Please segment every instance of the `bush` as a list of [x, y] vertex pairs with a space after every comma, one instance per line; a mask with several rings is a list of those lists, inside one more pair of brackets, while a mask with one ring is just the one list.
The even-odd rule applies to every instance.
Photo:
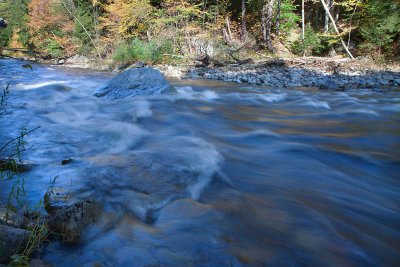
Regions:
[[59, 57], [63, 55], [63, 49], [60, 44], [56, 41], [52, 39], [47, 39], [47, 41], [46, 50], [49, 55], [51, 55], [51, 57], [55, 58]]
[[319, 54], [324, 48], [324, 44], [323, 46], [321, 40], [318, 35], [313, 29], [310, 24], [307, 24], [305, 30], [304, 40], [298, 40], [294, 42], [291, 46], [291, 48], [295, 54], [309, 56], [315, 54]]
[[129, 63], [137, 61], [143, 61], [150, 64], [155, 64], [163, 62], [165, 52], [166, 53], [171, 53], [172, 49], [172, 45], [168, 42], [163, 42], [160, 44], [154, 41], [144, 42], [137, 38], [135, 38], [129, 43], [122, 43], [118, 44], [114, 51], [113, 58], [114, 61], [122, 63]]

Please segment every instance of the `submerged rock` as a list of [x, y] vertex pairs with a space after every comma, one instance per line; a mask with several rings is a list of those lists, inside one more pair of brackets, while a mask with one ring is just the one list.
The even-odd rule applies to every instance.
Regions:
[[118, 75], [109, 81], [107, 85], [97, 90], [94, 96], [101, 97], [106, 97], [110, 99], [119, 99], [140, 96], [144, 96], [157, 95], [166, 93], [170, 92], [174, 89], [165, 78], [162, 73], [157, 70], [150, 68], [131, 68]]
[[12, 255], [14, 255], [20, 251], [24, 249], [29, 239], [30, 232], [22, 229], [9, 226], [0, 224], [0, 263], [7, 263]]
[[98, 204], [93, 201], [88, 200], [86, 201], [78, 202], [72, 205], [62, 209], [58, 210], [48, 219], [47, 224], [50, 230], [55, 233], [60, 235], [63, 241], [66, 242], [71, 243], [79, 241], [82, 231], [88, 226], [96, 221], [99, 216], [101, 212], [101, 208]]

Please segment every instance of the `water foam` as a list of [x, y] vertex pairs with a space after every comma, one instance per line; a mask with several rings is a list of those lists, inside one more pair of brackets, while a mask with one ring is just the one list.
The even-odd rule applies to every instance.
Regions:
[[283, 101], [287, 98], [287, 94], [285, 93], [280, 93], [282, 94], [276, 93], [273, 93], [269, 94], [261, 94], [260, 97], [264, 100], [270, 103], [278, 102], [282, 102]]

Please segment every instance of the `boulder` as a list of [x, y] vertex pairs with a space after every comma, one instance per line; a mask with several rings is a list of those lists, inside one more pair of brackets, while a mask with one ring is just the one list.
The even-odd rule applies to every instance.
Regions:
[[78, 202], [68, 207], [58, 210], [48, 219], [46, 223], [48, 227], [52, 232], [57, 234], [61, 236], [62, 241], [69, 243], [73, 243], [79, 241], [82, 233], [85, 228], [96, 221], [99, 216], [101, 212], [101, 208], [99, 204], [98, 204], [93, 201], [88, 200], [86, 201]]
[[9, 226], [0, 224], [0, 263], [7, 263], [11, 256], [16, 254], [25, 248], [29, 239], [30, 232], [22, 229]]
[[21, 228], [25, 228], [29, 222], [27, 217], [23, 216], [25, 215], [20, 213], [22, 212], [15, 212], [6, 208], [0, 208], [0, 223], [8, 225], [14, 227]]
[[45, 209], [49, 214], [53, 214], [60, 210], [69, 206], [72, 204], [70, 195], [68, 191], [67, 191], [62, 188], [51, 188], [45, 193], [44, 198], [44, 205]]
[[38, 259], [32, 259], [29, 263], [29, 267], [53, 267], [53, 265], [52, 264], [42, 260]]
[[139, 96], [145, 96], [158, 95], [174, 91], [172, 87], [163, 75], [162, 73], [157, 70], [150, 68], [131, 68], [119, 74], [108, 82], [105, 86], [97, 90], [94, 96], [101, 97], [105, 97], [111, 99], [116, 99], [129, 98]]

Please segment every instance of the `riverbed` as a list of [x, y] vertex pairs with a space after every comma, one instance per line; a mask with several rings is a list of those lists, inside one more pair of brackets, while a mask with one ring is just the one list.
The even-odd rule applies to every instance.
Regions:
[[[25, 187], [30, 203], [38, 203], [50, 185], [67, 189], [74, 200], [93, 199], [102, 204], [103, 212], [100, 221], [86, 230], [81, 243], [72, 246], [53, 241], [42, 252], [43, 259], [58, 266], [199, 266], [400, 266], [400, 87], [352, 89], [338, 91], [299, 87], [281, 88], [230, 83], [206, 80], [170, 80], [177, 92], [169, 95], [111, 101], [94, 97], [94, 91], [113, 77], [111, 73], [60, 69], [53, 66], [32, 64], [32, 69], [22, 67], [26, 61], [0, 60], [0, 86], [11, 83], [6, 113], [0, 117], [1, 140], [7, 140], [17, 134], [20, 128], [28, 123], [28, 128], [41, 127], [26, 138], [31, 148], [22, 156], [35, 167], [27, 174]], [[61, 165], [65, 159], [72, 159], [71, 164]], [[0, 192], [4, 196], [7, 190], [5, 186]]]

